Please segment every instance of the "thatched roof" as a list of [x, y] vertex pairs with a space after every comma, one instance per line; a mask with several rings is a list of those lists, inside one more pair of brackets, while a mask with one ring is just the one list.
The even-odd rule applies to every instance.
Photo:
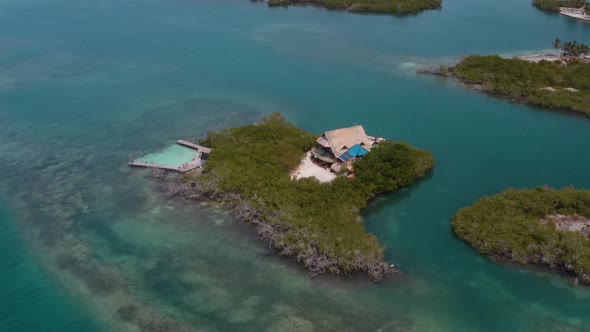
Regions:
[[359, 125], [351, 127], [328, 131], [323, 134], [317, 139], [317, 143], [327, 148], [330, 148], [335, 157], [339, 157], [343, 153], [355, 145], [360, 145], [370, 152], [373, 142], [366, 134], [363, 127]]

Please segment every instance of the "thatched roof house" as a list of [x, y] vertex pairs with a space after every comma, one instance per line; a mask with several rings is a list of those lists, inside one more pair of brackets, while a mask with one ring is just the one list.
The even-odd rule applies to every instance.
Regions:
[[325, 132], [316, 141], [318, 145], [322, 147], [325, 152], [329, 152], [332, 156], [326, 156], [335, 159], [340, 159], [346, 162], [350, 159], [361, 156], [370, 151], [373, 145], [377, 143], [375, 137], [369, 137], [362, 126], [358, 125], [351, 127], [338, 129]]

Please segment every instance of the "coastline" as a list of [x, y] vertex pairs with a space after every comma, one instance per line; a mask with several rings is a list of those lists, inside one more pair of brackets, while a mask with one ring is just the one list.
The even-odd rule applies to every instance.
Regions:
[[[442, 66], [435, 68], [426, 68], [417, 70], [416, 73], [439, 77], [452, 80], [467, 88], [480, 92], [492, 97], [504, 99], [517, 103], [532, 106], [544, 110], [570, 113], [582, 115], [586, 118], [590, 118], [590, 110], [586, 110], [578, 108], [572, 104], [560, 104], [550, 103], [543, 99], [537, 99], [526, 90], [518, 91], [509, 90], [497, 86], [483, 80], [476, 80], [468, 78], [464, 75], [460, 74], [457, 69], [464, 64], [466, 60], [475, 59], [494, 58], [498, 61], [510, 61], [519, 60], [526, 63], [530, 63], [538, 65], [543, 61], [548, 62], [561, 62], [562, 65], [567, 63], [565, 59], [561, 56], [553, 54], [534, 54], [507, 58], [501, 58], [497, 56], [468, 56], [455, 65], [450, 67]], [[572, 87], [561, 87], [558, 89], [548, 86], [540, 86], [536, 89], [540, 91], [544, 90], [548, 95], [563, 94], [583, 94], [584, 92]], [[490, 75], [494, 75], [496, 69], [490, 70]], [[485, 71], [487, 68], [479, 68], [478, 70]], [[501, 75], [507, 75], [504, 71]], [[469, 67], [478, 66], [476, 64]], [[586, 59], [586, 65], [589, 65]]]
[[523, 97], [515, 97], [507, 93], [498, 93], [485, 88], [483, 85], [467, 80], [455, 75], [446, 75], [439, 73], [432, 73], [420, 72], [424, 74], [451, 79], [460, 84], [466, 88], [482, 93], [490, 97], [497, 98], [524, 105], [527, 105], [543, 111], [549, 111], [581, 116], [587, 119], [590, 119], [590, 114], [584, 111], [574, 108], [552, 107], [539, 103], [533, 102]]

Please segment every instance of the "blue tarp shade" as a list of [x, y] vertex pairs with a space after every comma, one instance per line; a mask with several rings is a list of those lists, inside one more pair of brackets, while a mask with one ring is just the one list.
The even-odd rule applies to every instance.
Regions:
[[368, 153], [368, 150], [367, 150], [358, 144], [356, 144], [346, 151], [345, 153], [341, 154], [339, 158], [345, 162], [346, 162], [356, 157], [360, 157]]

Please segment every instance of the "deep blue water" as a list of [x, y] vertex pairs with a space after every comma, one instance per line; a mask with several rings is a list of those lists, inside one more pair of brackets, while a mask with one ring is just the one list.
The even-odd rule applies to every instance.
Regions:
[[[467, 54], [523, 54], [548, 50], [554, 37], [590, 43], [590, 24], [538, 11], [527, 1], [446, 1], [443, 9], [414, 16], [358, 15], [302, 7], [268, 9], [265, 4], [239, 0], [141, 1], [8, 0], [0, 3], [0, 191], [12, 205], [0, 206], [3, 285], [0, 300], [2, 330], [53, 331], [166, 329], [197, 328], [215, 331], [309, 331], [590, 331], [590, 292], [558, 276], [493, 264], [453, 237], [449, 221], [457, 209], [508, 187], [571, 186], [590, 188], [588, 143], [590, 139], [590, 121], [578, 116], [540, 110], [484, 96], [447, 81], [415, 75], [416, 68], [454, 62]], [[203, 136], [208, 130], [250, 123], [278, 110], [298, 125], [316, 133], [343, 126], [362, 123], [369, 134], [407, 142], [433, 152], [438, 160], [434, 173], [417, 184], [374, 202], [364, 213], [368, 228], [387, 248], [386, 257], [402, 270], [402, 279], [379, 284], [323, 278], [312, 280], [290, 260], [272, 255], [255, 239], [249, 227], [233, 223], [231, 217], [211, 207], [165, 200], [159, 197], [147, 172], [133, 171], [124, 166], [130, 155], [164, 149], [177, 139]]]
[[84, 306], [80, 306], [57, 281], [47, 277], [46, 272], [30, 254], [30, 250], [25, 244], [13, 218], [3, 201], [0, 201], [0, 226], [2, 230], [0, 234], [0, 254], [2, 258], [0, 262], [0, 286], [0, 325], [3, 331], [100, 331], [99, 326]]

